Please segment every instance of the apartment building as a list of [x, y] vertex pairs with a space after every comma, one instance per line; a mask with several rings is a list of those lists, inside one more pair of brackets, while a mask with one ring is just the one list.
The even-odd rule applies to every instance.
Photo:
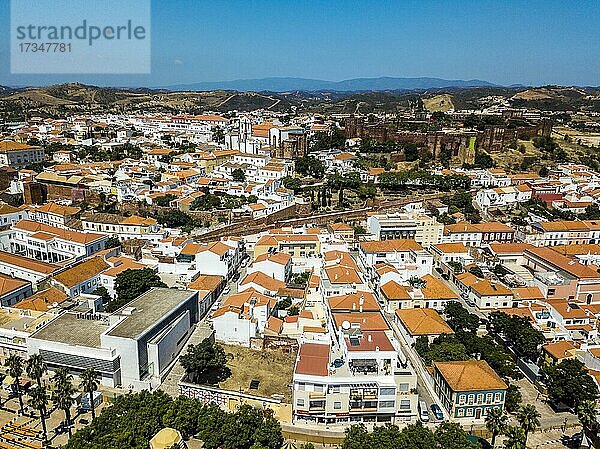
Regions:
[[71, 229], [60, 228], [28, 220], [21, 220], [10, 229], [9, 236], [12, 253], [23, 256], [51, 263], [62, 262], [73, 259], [82, 259], [104, 249], [108, 236], [100, 234], [79, 232]]
[[443, 235], [444, 225], [438, 222], [435, 217], [426, 215], [421, 213], [413, 212], [409, 213], [385, 214], [370, 215], [367, 219], [367, 232], [379, 240], [400, 239], [411, 239], [424, 246], [440, 243]]
[[13, 141], [8, 140], [0, 141], [0, 166], [8, 166], [19, 169], [31, 164], [44, 162], [45, 158], [45, 152], [43, 148]]
[[434, 362], [434, 371], [433, 376], [436, 394], [440, 397], [442, 404], [452, 419], [464, 419], [468, 422], [484, 419], [490, 409], [503, 409], [507, 387], [506, 383], [502, 380], [484, 360], [469, 360], [465, 361]]
[[302, 344], [298, 353], [293, 376], [293, 417], [295, 421], [331, 424], [338, 424], [362, 422], [385, 422], [392, 423], [411, 420], [416, 416], [418, 396], [415, 392], [417, 381], [416, 375], [404, 359], [398, 344], [388, 333], [381, 331], [363, 331], [359, 328], [347, 325], [338, 333], [339, 345], [308, 343]]
[[73, 222], [77, 217], [81, 210], [80, 208], [58, 204], [56, 203], [50, 202], [38, 207], [31, 207], [29, 211], [30, 219], [39, 223], [60, 228], [67, 228], [71, 222]]
[[124, 217], [112, 214], [100, 213], [83, 216], [81, 220], [83, 230], [87, 232], [94, 232], [106, 234], [117, 237], [121, 241], [132, 239], [137, 239], [154, 241], [158, 241], [166, 237], [167, 233], [161, 229], [161, 227], [155, 219], [151, 217], [142, 217], [134, 215], [128, 217]]

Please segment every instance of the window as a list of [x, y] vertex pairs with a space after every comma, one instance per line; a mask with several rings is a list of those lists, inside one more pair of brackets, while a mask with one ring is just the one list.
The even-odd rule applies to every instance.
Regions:
[[300, 407], [304, 407], [305, 403], [304, 399], [297, 399], [297, 406]]
[[324, 386], [322, 385], [314, 385], [314, 391], [316, 392], [320, 392], [320, 393], [324, 392]]
[[468, 408], [467, 411], [466, 415], [469, 416], [473, 416], [473, 414], [474, 410], [472, 408]]
[[466, 395], [459, 395], [459, 405], [464, 405], [466, 400]]
[[340, 386], [338, 385], [336, 385], [332, 387], [332, 392], [335, 393], [340, 393]]
[[464, 409], [460, 408], [462, 409], [458, 409], [458, 417], [464, 417]]
[[502, 394], [500, 392], [496, 392], [498, 393], [495, 393], [495, 402], [500, 402], [502, 398]]
[[337, 401], [335, 403], [334, 401], [333, 408], [336, 410], [340, 410], [341, 408], [341, 402]]
[[[381, 388], [380, 391], [380, 395], [395, 395], [395, 388]], [[408, 384], [400, 384], [400, 391], [408, 391]]]
[[492, 397], [493, 397], [492, 393], [487, 393], [486, 396], [486, 403], [489, 404], [492, 402]]
[[410, 400], [406, 399], [401, 399], [400, 402], [399, 408], [402, 410], [409, 410], [410, 408]]
[[395, 401], [379, 401], [379, 408], [393, 408], [395, 405]]
[[298, 386], [298, 390], [301, 391], [305, 391], [306, 384], [304, 383], [299, 383]]
[[468, 404], [471, 405], [474, 403], [474, 395], [472, 394], [471, 393], [468, 397]]

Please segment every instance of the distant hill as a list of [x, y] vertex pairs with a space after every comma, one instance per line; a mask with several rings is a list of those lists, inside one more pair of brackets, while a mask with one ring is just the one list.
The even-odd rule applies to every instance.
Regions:
[[[198, 114], [208, 112], [248, 111], [267, 109], [276, 112], [287, 112], [329, 114], [375, 114], [408, 111], [420, 98], [429, 110], [468, 109], [479, 109], [508, 103], [513, 106], [558, 111], [581, 111], [600, 112], [600, 89], [553, 86], [518, 88], [491, 86], [469, 87], [451, 87], [389, 90], [351, 91], [324, 90], [320, 91], [296, 90], [278, 92], [217, 90], [201, 91], [178, 91], [141, 88], [119, 88], [91, 86], [77, 83], [42, 87], [0, 88], [0, 116], [5, 120], [21, 120], [26, 116], [57, 117], [85, 113], [187, 113]], [[344, 83], [360, 85], [359, 81], [353, 80]], [[389, 86], [386, 81], [380, 81], [381, 86]]]
[[287, 92], [298, 91], [313, 92], [324, 91], [347, 92], [383, 91], [393, 91], [442, 88], [454, 87], [458, 88], [477, 87], [491, 87], [495, 84], [480, 80], [452, 80], [425, 77], [415, 78], [401, 78], [387, 77], [350, 79], [336, 82], [315, 79], [297, 78], [273, 77], [272, 78], [252, 79], [212, 82], [204, 82], [167, 86], [163, 88], [178, 91], [201, 91], [228, 90], [242, 92], [252, 91], [257, 92], [267, 91], [272, 92]]

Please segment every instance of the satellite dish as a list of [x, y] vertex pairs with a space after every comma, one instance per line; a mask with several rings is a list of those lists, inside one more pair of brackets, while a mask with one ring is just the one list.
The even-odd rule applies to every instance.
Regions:
[[344, 321], [343, 321], [342, 325], [342, 329], [347, 330], [349, 330], [351, 326], [350, 322], [346, 320]]

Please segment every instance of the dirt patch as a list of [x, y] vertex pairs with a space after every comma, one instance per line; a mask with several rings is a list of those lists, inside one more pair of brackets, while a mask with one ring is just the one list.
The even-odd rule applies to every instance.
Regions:
[[[256, 351], [248, 348], [231, 345], [222, 345], [229, 358], [227, 365], [232, 370], [232, 375], [225, 381], [219, 384], [220, 388], [261, 396], [269, 397], [274, 394], [282, 395], [287, 403], [291, 400], [291, 387], [296, 353], [287, 354], [277, 351]], [[250, 383], [254, 380], [259, 381], [257, 389], [250, 389]]]
[[422, 100], [426, 109], [431, 112], [435, 112], [439, 111], [446, 112], [454, 108], [452, 100], [452, 96], [448, 94], [443, 94], [428, 98]]

